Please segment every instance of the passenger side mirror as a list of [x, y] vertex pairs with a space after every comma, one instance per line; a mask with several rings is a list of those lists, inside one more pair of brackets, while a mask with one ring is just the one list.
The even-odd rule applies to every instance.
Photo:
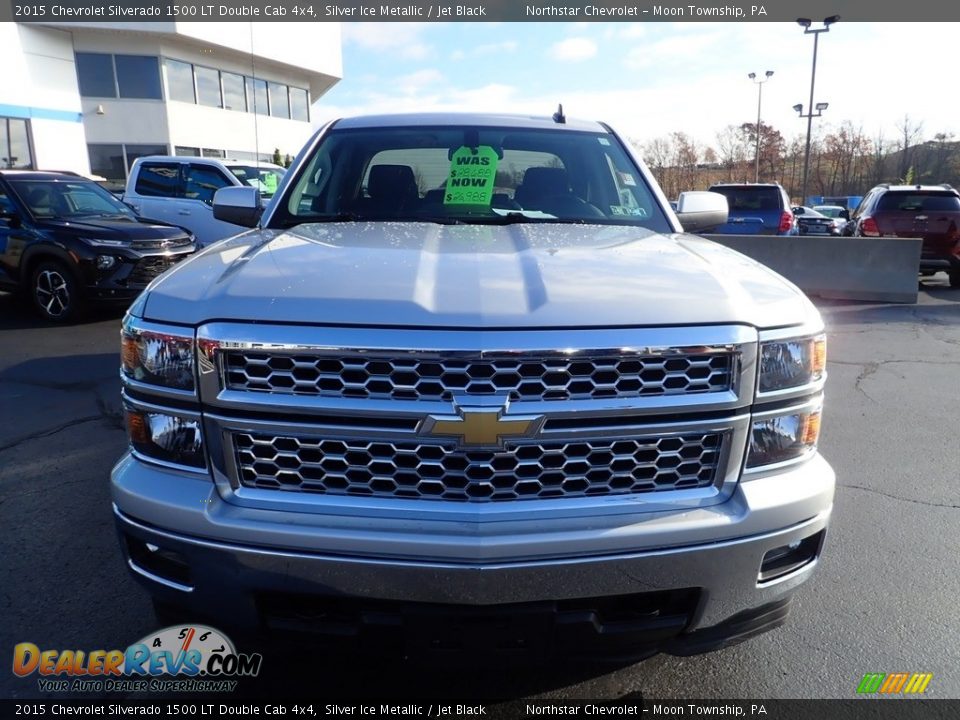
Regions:
[[14, 229], [21, 227], [22, 221], [19, 213], [13, 210], [6, 210], [4, 211], [0, 211], [0, 221], [4, 222], [9, 228]]
[[216, 219], [245, 227], [256, 227], [262, 210], [260, 192], [256, 188], [231, 186], [218, 189], [213, 198], [213, 214]]
[[713, 229], [727, 222], [729, 213], [727, 198], [723, 194], [706, 191], [688, 191], [680, 194], [677, 203], [677, 216], [685, 232], [700, 232]]
[[842, 209], [839, 216], [845, 220], [849, 220], [850, 218], [850, 214], [848, 210], [846, 209]]

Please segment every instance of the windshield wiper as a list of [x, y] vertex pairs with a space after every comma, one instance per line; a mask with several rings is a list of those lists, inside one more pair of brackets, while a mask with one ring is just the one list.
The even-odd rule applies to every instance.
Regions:
[[493, 216], [487, 216], [483, 218], [482, 222], [489, 224], [501, 224], [505, 225], [519, 223], [538, 223], [561, 224], [589, 224], [589, 221], [583, 218], [564, 218], [537, 216], [528, 215], [521, 212], [509, 212], [504, 214], [497, 214]]

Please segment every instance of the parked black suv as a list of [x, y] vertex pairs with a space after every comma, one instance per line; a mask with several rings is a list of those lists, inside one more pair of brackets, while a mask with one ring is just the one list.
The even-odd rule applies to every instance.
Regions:
[[197, 249], [193, 237], [181, 228], [142, 220], [129, 208], [93, 181], [71, 173], [16, 170], [0, 170], [0, 289], [24, 292], [42, 317], [52, 322], [66, 322], [76, 318], [86, 301], [92, 299], [129, 302], [155, 277]]
[[948, 185], [934, 185], [894, 186], [883, 184], [871, 189], [858, 206], [843, 234], [870, 237], [887, 236], [921, 238], [923, 242], [919, 271], [921, 275], [931, 275], [939, 271], [947, 271], [951, 287], [960, 288], [960, 192]]

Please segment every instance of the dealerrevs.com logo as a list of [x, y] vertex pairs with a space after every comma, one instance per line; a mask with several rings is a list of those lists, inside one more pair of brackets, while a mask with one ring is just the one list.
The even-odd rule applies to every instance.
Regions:
[[171, 626], [147, 636], [123, 650], [43, 650], [28, 641], [14, 646], [13, 673], [25, 679], [37, 673], [39, 690], [46, 692], [139, 692], [147, 691], [222, 692], [235, 690], [238, 677], [255, 677], [260, 671], [263, 657], [258, 653], [248, 654], [238, 653], [230, 639], [216, 629], [201, 625]]

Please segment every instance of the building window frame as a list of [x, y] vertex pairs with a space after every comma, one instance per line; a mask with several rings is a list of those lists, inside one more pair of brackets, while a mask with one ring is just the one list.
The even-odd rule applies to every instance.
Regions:
[[[32, 124], [29, 118], [22, 118], [10, 116], [0, 116], [0, 121], [3, 125], [4, 136], [6, 139], [6, 147], [0, 147], [0, 167], [7, 169], [36, 169], [36, 158]], [[9, 159], [12, 154], [12, 144], [10, 130], [10, 121], [24, 122], [24, 124], [29, 164], [25, 166], [15, 166], [10, 163]]]

